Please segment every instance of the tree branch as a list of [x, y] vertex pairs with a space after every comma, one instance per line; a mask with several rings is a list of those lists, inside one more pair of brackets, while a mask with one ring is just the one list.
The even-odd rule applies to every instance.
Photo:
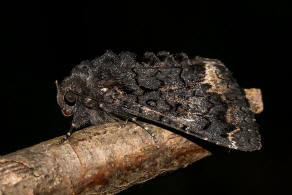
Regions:
[[[114, 194], [126, 189], [135, 184], [141, 183], [151, 179], [162, 173], [184, 167], [210, 154], [207, 150], [184, 138], [167, 130], [151, 125], [147, 125], [153, 132], [157, 138], [157, 143], [156, 145], [150, 135], [139, 127], [131, 123], [125, 125], [121, 123], [112, 123], [96, 127], [90, 127], [76, 132], [69, 140], [64, 143], [60, 144], [61, 137], [56, 138], [16, 152], [0, 157], [0, 195], [5, 194], [89, 194]], [[252, 111], [258, 113], [261, 101], [252, 101], [256, 99], [262, 99], [259, 91], [248, 96], [251, 107], [258, 109]]]

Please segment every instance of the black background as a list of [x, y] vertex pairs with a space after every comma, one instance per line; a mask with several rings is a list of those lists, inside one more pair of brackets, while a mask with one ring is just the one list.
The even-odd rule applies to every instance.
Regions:
[[291, 65], [289, 53], [291, 48], [287, 47], [289, 34], [288, 29], [291, 24], [291, 13], [288, 5], [283, 4], [279, 1], [238, 1], [228, 2], [219, 1], [165, 2], [153, 1], [116, 2], [112, 1], [78, 2], [13, 2], [7, 5], [1, 5], [1, 44], [1, 99], [0, 156], [64, 134], [69, 127], [70, 121], [63, 117], [56, 103], [55, 79], [61, 80], [68, 75], [71, 69], [81, 61], [99, 56], [109, 49], [117, 53], [128, 50], [136, 53], [141, 56], [145, 51], [154, 51], [167, 50], [173, 52], [185, 52], [192, 56], [199, 56], [219, 59], [227, 65], [243, 88], [262, 88], [265, 107], [264, 113], [257, 116], [263, 138], [263, 150], [250, 153], [232, 151], [216, 153], [212, 156], [195, 163], [187, 168], [173, 172], [132, 188], [120, 194], [269, 194], [275, 194], [287, 189], [291, 183], [291, 127], [285, 116], [289, 116], [288, 107], [290, 86], [284, 86], [292, 80], [285, 74]]

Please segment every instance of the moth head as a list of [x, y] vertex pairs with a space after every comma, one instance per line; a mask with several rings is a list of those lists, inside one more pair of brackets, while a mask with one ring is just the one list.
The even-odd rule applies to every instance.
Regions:
[[56, 80], [57, 94], [57, 101], [58, 103], [61, 108], [62, 114], [67, 117], [74, 115], [75, 110], [79, 107], [83, 107], [87, 109], [94, 110], [98, 109], [100, 100], [99, 102], [96, 98], [97, 97], [92, 97], [88, 95], [85, 95], [79, 90], [83, 88], [81, 87], [76, 87], [76, 83], [74, 86], [71, 81], [70, 84], [67, 84], [66, 80], [59, 85], [57, 81]]
[[61, 109], [63, 115], [67, 117], [71, 116], [74, 114], [74, 110], [77, 102], [78, 100], [78, 95], [68, 86], [62, 82], [60, 86], [58, 83], [58, 81], [56, 81], [57, 93], [57, 102], [59, 105]]

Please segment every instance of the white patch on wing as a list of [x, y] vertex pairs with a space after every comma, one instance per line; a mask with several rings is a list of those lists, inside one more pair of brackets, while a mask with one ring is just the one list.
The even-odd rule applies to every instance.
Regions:
[[206, 84], [212, 85], [211, 86], [211, 88], [206, 91], [209, 92], [214, 92], [220, 94], [224, 94], [226, 92], [227, 86], [223, 85], [222, 86], [221, 80], [222, 80], [218, 75], [218, 71], [220, 71], [217, 67], [213, 65], [208, 62], [205, 65], [205, 74], [206, 74], [203, 82], [201, 83]]
[[236, 146], [236, 142], [234, 141], [233, 140], [233, 136], [232, 135], [240, 131], [240, 128], [236, 128], [236, 129], [228, 133], [226, 134], [228, 134], [227, 138], [231, 143], [232, 144], [228, 146], [235, 149], [239, 148]]

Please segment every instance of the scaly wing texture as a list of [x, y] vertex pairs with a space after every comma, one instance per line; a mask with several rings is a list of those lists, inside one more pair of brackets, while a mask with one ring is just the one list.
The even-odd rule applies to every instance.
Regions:
[[177, 62], [172, 64], [167, 60], [155, 62], [152, 57], [151, 63], [142, 63], [131, 70], [135, 74], [134, 78], [137, 90], [141, 93], [134, 95], [128, 91], [126, 97], [123, 101], [123, 107], [121, 108], [124, 112], [152, 121], [158, 122], [208, 141], [231, 148], [246, 151], [251, 151], [261, 149], [261, 143], [257, 125], [255, 122], [254, 115], [250, 110], [248, 103], [241, 88], [240, 88], [228, 69], [219, 61], [203, 58], [188, 59], [185, 63]]

